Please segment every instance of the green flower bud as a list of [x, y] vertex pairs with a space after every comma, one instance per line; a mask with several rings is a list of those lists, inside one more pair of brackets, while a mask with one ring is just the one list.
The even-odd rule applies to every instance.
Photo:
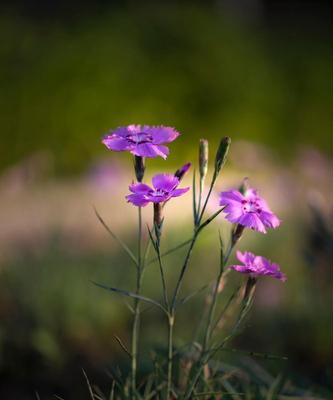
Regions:
[[216, 174], [218, 174], [222, 168], [226, 160], [228, 152], [231, 142], [231, 138], [229, 137], [225, 137], [221, 139], [216, 155], [215, 162], [215, 170]]

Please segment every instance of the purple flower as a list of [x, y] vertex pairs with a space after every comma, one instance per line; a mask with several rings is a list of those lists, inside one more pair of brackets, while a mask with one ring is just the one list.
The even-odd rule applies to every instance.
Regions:
[[154, 158], [160, 156], [165, 159], [169, 153], [169, 148], [162, 144], [173, 142], [179, 135], [179, 134], [174, 128], [161, 126], [135, 125], [130, 125], [123, 127], [119, 127], [103, 137], [102, 143], [110, 150], [119, 151], [128, 151], [137, 156]]
[[243, 194], [237, 190], [232, 190], [220, 193], [220, 205], [225, 207], [224, 211], [226, 214], [226, 219], [232, 223], [236, 223], [263, 233], [266, 233], [266, 228], [276, 228], [280, 225], [280, 221], [276, 215], [272, 212], [263, 198], [258, 195], [256, 190], [252, 188], [247, 188], [244, 194]]
[[126, 196], [127, 201], [134, 205], [144, 207], [150, 202], [155, 203], [163, 203], [167, 201], [171, 198], [180, 196], [188, 191], [190, 187], [184, 188], [176, 188], [179, 184], [179, 179], [172, 174], [157, 174], [152, 179], [153, 188], [147, 185], [142, 183], [138, 183], [130, 185], [129, 190], [133, 193]]
[[259, 276], [271, 276], [284, 282], [287, 280], [286, 275], [280, 271], [279, 265], [270, 261], [264, 257], [256, 255], [250, 252], [243, 252], [237, 251], [237, 257], [240, 262], [245, 265], [232, 265], [229, 267], [241, 273], [249, 274], [250, 276], [255, 278]]

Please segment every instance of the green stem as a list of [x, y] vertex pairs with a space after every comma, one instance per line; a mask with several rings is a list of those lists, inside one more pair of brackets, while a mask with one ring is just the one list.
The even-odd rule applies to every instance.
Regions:
[[[137, 364], [138, 342], [139, 334], [140, 312], [140, 303], [139, 299], [135, 299], [134, 304], [134, 317], [132, 329], [132, 348], [131, 355], [132, 353], [131, 367], [131, 378], [132, 396], [132, 400], [136, 399], [136, 384]], [[142, 211], [140, 206], [138, 209], [138, 259], [137, 270], [136, 285], [136, 289], [135, 293], [139, 295], [141, 290], [142, 276], [141, 244], [142, 242]]]
[[217, 178], [217, 174], [216, 170], [215, 170], [213, 175], [209, 190], [209, 191], [207, 195], [203, 206], [199, 217], [198, 220], [198, 225], [199, 225], [201, 221], [208, 203], [210, 197]]
[[[190, 386], [190, 388], [185, 394], [184, 400], [186, 400], [190, 398], [197, 384], [199, 378], [204, 367], [210, 359], [215, 353], [207, 355], [207, 349], [211, 336], [211, 334], [215, 327], [213, 327], [213, 321], [216, 307], [218, 291], [219, 284], [222, 277], [224, 264], [226, 264], [230, 256], [235, 244], [233, 241], [231, 241], [227, 252], [224, 257], [221, 253], [221, 264], [219, 273], [214, 290], [211, 308], [209, 312], [208, 323], [203, 345], [199, 362], [199, 366]], [[223, 342], [222, 348], [226, 342], [231, 338], [233, 334], [230, 334]]]
[[204, 182], [203, 179], [200, 179], [199, 194], [198, 208], [196, 213], [199, 217], [200, 213], [202, 201], [202, 197], [203, 189]]
[[214, 318], [217, 302], [219, 285], [223, 274], [223, 265], [220, 269], [216, 282], [214, 289], [212, 300], [212, 303], [209, 311], [207, 327], [203, 345], [202, 352], [204, 354], [206, 350], [208, 345], [211, 338], [212, 328]]
[[171, 390], [172, 377], [173, 359], [173, 335], [174, 319], [174, 315], [169, 315], [168, 321], [169, 325], [168, 336], [168, 362], [167, 383], [167, 387], [166, 398], [167, 400], [172, 397], [170, 396], [172, 395]]
[[194, 232], [190, 245], [185, 258], [184, 263], [181, 270], [176, 286], [172, 299], [171, 306], [171, 314], [174, 314], [176, 303], [179, 293], [181, 286], [188, 264], [193, 249], [199, 233], [201, 231], [197, 228]]
[[158, 262], [160, 270], [161, 279], [162, 283], [163, 296], [165, 305], [168, 310], [169, 310], [169, 303], [168, 298], [166, 281], [163, 267], [162, 262], [160, 251], [160, 243], [159, 240], [156, 244], [157, 255], [158, 257]]

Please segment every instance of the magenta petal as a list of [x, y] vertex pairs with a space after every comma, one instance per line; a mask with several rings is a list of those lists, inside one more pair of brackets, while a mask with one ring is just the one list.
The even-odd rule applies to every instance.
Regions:
[[236, 255], [239, 261], [245, 264], [249, 264], [253, 263], [254, 260], [256, 256], [253, 253], [249, 252], [245, 252], [243, 253], [238, 250], [237, 249]]
[[130, 132], [129, 128], [132, 125], [128, 126], [125, 126], [119, 127], [109, 132], [109, 136], [111, 136], [111, 135], [125, 138], [127, 135], [131, 133], [131, 130]]
[[228, 205], [227, 205], [224, 210], [224, 212], [228, 214], [227, 217], [228, 220], [233, 223], [238, 223], [243, 215], [244, 214], [242, 206], [238, 203], [233, 203]]
[[159, 145], [155, 145], [155, 146], [158, 150], [161, 157], [165, 159], [166, 159], [169, 154], [169, 148], [167, 146]]
[[172, 174], [157, 174], [152, 178], [152, 182], [155, 189], [162, 189], [166, 191], [170, 191], [174, 189], [178, 184], [179, 183], [179, 179]]
[[266, 211], [262, 211], [260, 214], [260, 218], [263, 223], [266, 227], [272, 228], [276, 228], [280, 225], [280, 221], [278, 217], [274, 214]]
[[130, 151], [135, 155], [145, 157], [154, 158], [158, 156], [160, 156], [165, 159], [166, 155], [156, 146], [152, 144], [148, 143], [142, 143], [137, 145]]
[[112, 135], [110, 136], [105, 136], [102, 141], [103, 144], [109, 149], [115, 151], [123, 151], [127, 150], [131, 148], [131, 144], [125, 139], [120, 137], [117, 137]]
[[142, 207], [146, 206], [149, 202], [143, 195], [139, 194], [131, 194], [126, 196], [127, 201], [131, 203], [136, 206]]
[[266, 230], [264, 225], [257, 215], [254, 213], [246, 213], [239, 219], [239, 223], [242, 225], [263, 233], [266, 233]]
[[229, 190], [231, 191], [221, 192], [220, 195], [220, 204], [221, 206], [230, 204], [230, 202], [236, 202], [241, 203], [244, 199], [244, 197], [239, 191], [235, 190]]
[[172, 191], [172, 197], [177, 197], [182, 195], [186, 193], [191, 188], [187, 187], [186, 188], [182, 188], [176, 189]]
[[175, 140], [179, 135], [179, 134], [174, 128], [170, 127], [165, 127], [161, 126], [159, 127], [150, 127], [146, 132], [151, 134], [153, 137], [153, 142], [154, 144], [158, 144], [169, 143]]
[[138, 183], [136, 184], [132, 184], [129, 186], [129, 190], [134, 193], [141, 194], [145, 194], [152, 190], [148, 185], [142, 183]]
[[243, 273], [251, 273], [252, 271], [251, 269], [244, 265], [231, 265], [229, 268], [233, 269], [238, 272]]

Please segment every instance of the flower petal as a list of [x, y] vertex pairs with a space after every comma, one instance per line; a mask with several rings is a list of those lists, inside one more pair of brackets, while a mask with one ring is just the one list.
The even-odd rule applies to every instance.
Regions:
[[129, 190], [134, 193], [139, 194], [146, 194], [152, 190], [148, 185], [141, 183], [134, 183], [129, 186]]
[[191, 188], [187, 187], [186, 188], [182, 188], [176, 189], [172, 191], [172, 197], [178, 197], [186, 193]]
[[117, 151], [125, 151], [131, 149], [131, 145], [126, 139], [112, 135], [107, 135], [102, 139], [102, 143], [110, 150]]
[[249, 228], [253, 229], [262, 233], [266, 233], [266, 230], [264, 225], [256, 213], [244, 213], [238, 222], [242, 225]]
[[270, 212], [264, 211], [262, 211], [259, 216], [264, 225], [269, 228], [276, 228], [280, 225], [280, 221], [278, 217], [274, 214]]
[[126, 196], [127, 201], [131, 203], [136, 206], [145, 207], [149, 202], [146, 197], [140, 194], [131, 194]]
[[165, 153], [159, 147], [161, 146], [156, 146], [150, 143], [143, 143], [136, 145], [131, 149], [131, 153], [138, 156], [153, 158], [160, 156], [165, 159], [167, 157]]
[[243, 273], [251, 273], [253, 272], [252, 269], [244, 265], [232, 265], [228, 267], [232, 269], [233, 269], [238, 272]]
[[152, 179], [152, 183], [155, 189], [161, 189], [169, 192], [173, 190], [179, 183], [179, 179], [172, 174], [156, 174]]
[[229, 191], [221, 192], [220, 195], [220, 204], [221, 206], [230, 204], [232, 202], [242, 202], [244, 199], [244, 197], [239, 191], [235, 190], [231, 190]]
[[173, 141], [179, 136], [179, 132], [178, 132], [172, 127], [157, 126], [155, 127], [145, 127], [144, 131], [151, 134], [153, 138], [153, 142], [154, 144], [158, 144], [169, 143]]

